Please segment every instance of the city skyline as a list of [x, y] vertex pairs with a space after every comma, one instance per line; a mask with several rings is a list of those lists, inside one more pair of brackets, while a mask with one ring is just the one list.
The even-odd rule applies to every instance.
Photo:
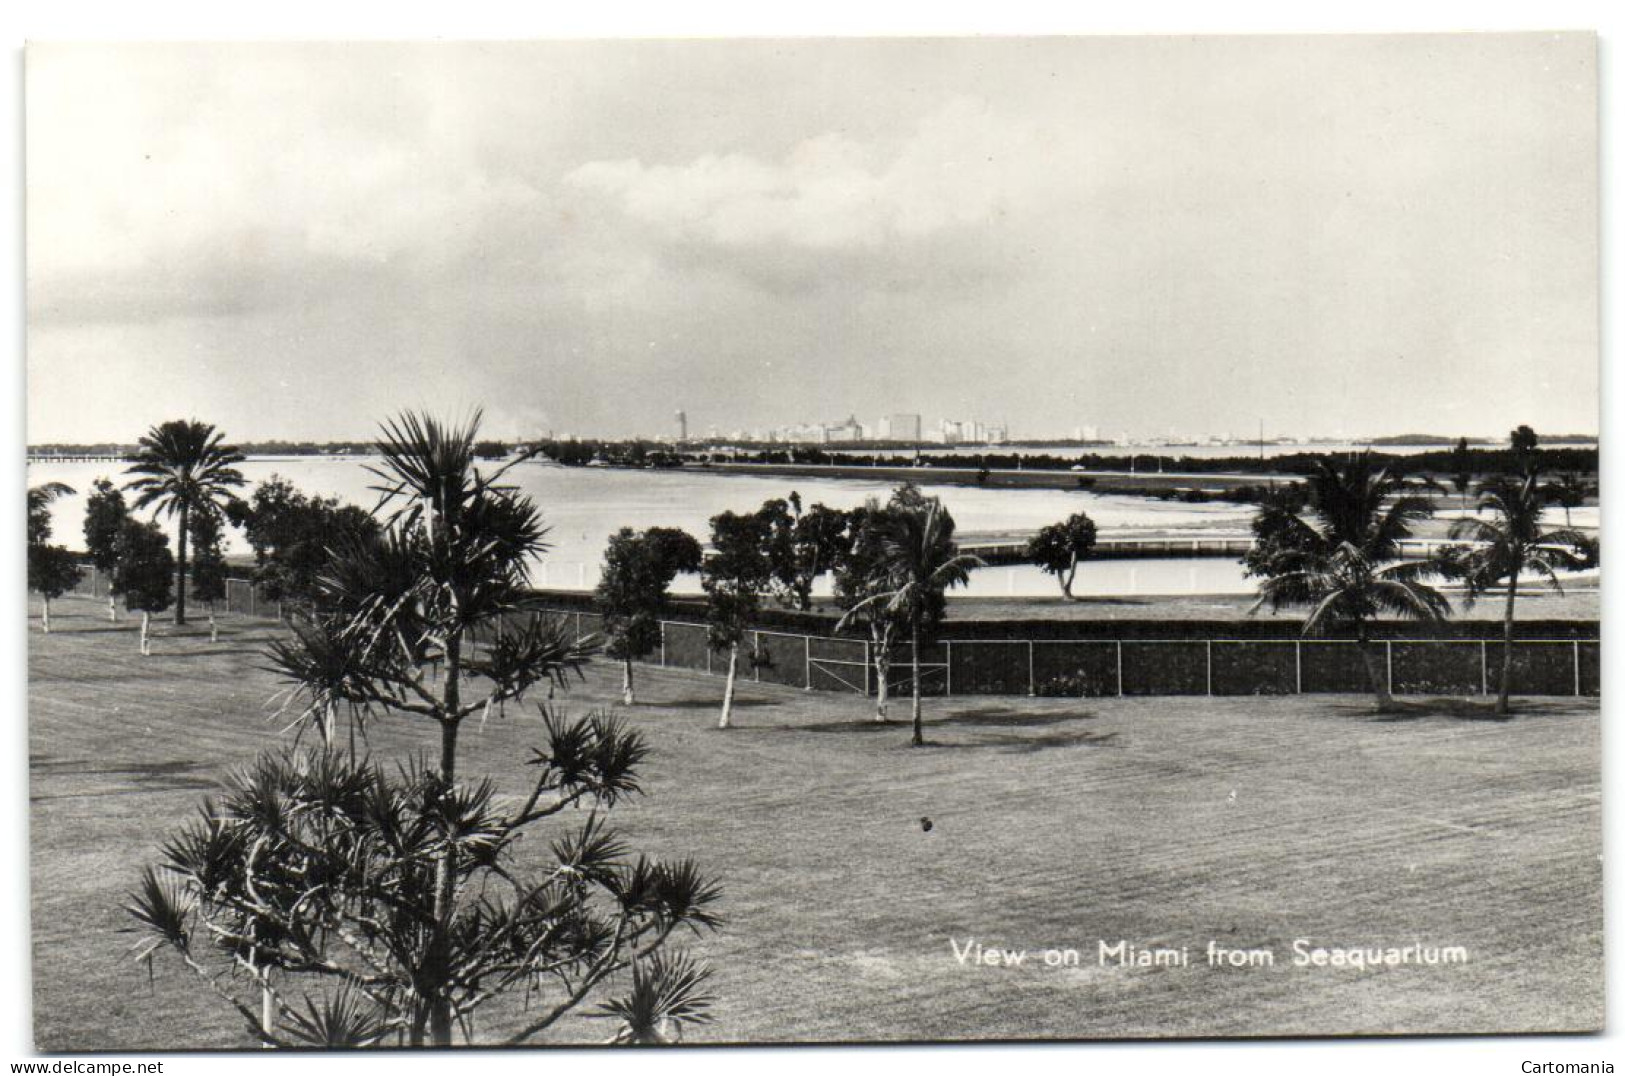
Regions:
[[1595, 40], [1588, 34], [1384, 37], [587, 42], [489, 45], [31, 46], [28, 93], [30, 442], [131, 440], [154, 421], [195, 413], [242, 439], [366, 439], [377, 416], [408, 407], [485, 408], [493, 437], [568, 427], [606, 438], [667, 429], [679, 404], [694, 428], [779, 425], [897, 408], [1005, 422], [1023, 438], [1064, 437], [1084, 423], [1148, 438], [1172, 427], [1203, 436], [1263, 424], [1304, 437], [1466, 430], [1487, 437], [1518, 423], [1572, 434], [1597, 431]]

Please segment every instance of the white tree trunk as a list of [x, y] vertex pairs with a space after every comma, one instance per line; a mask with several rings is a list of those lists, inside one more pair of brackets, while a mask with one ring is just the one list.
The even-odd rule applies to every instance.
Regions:
[[890, 662], [884, 656], [877, 656], [875, 663], [877, 682], [875, 722], [884, 724], [888, 719], [889, 685], [889, 674]]
[[212, 643], [218, 643], [218, 630], [215, 616], [214, 603], [210, 601], [208, 615], [209, 619], [210, 639]]
[[151, 653], [149, 640], [150, 618], [151, 615], [149, 611], [143, 610], [140, 632], [140, 653], [145, 656]]
[[42, 596], [42, 630], [44, 634], [49, 634], [51, 630], [50, 621], [50, 598]]
[[635, 705], [634, 673], [631, 659], [627, 658], [623, 660], [623, 704], [629, 707]]
[[722, 710], [718, 728], [725, 729], [730, 728], [731, 714], [733, 702], [737, 669], [738, 645], [737, 642], [730, 647], [728, 668]]
[[117, 613], [116, 598], [110, 589], [108, 597], [109, 622], [117, 622]]

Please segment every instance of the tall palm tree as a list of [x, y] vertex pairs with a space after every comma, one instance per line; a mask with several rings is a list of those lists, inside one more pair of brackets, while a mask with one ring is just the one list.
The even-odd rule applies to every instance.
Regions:
[[1391, 689], [1370, 640], [1369, 623], [1382, 615], [1434, 621], [1450, 613], [1447, 599], [1422, 580], [1436, 568], [1429, 563], [1400, 561], [1400, 541], [1433, 512], [1431, 501], [1405, 480], [1374, 463], [1369, 453], [1358, 453], [1341, 462], [1319, 459], [1308, 478], [1308, 508], [1299, 512], [1284, 500], [1265, 504], [1254, 522], [1255, 543], [1246, 560], [1249, 573], [1264, 576], [1254, 608], [1300, 606], [1310, 608], [1302, 629], [1305, 635], [1352, 629], [1379, 711], [1392, 709]]
[[1480, 485], [1477, 512], [1490, 514], [1490, 519], [1471, 517], [1459, 520], [1450, 530], [1451, 539], [1474, 542], [1447, 561], [1452, 574], [1459, 574], [1466, 584], [1469, 602], [1504, 582], [1506, 593], [1504, 612], [1502, 659], [1496, 713], [1505, 715], [1509, 710], [1516, 599], [1521, 575], [1539, 575], [1556, 591], [1562, 592], [1557, 572], [1594, 566], [1597, 562], [1597, 544], [1585, 534], [1567, 527], [1548, 531], [1542, 529], [1542, 515], [1553, 494], [1531, 474], [1520, 477], [1505, 475], [1493, 478]]
[[231, 490], [245, 486], [245, 478], [234, 466], [245, 458], [235, 447], [223, 444], [223, 436], [211, 425], [195, 420], [172, 420], [152, 428], [140, 439], [138, 457], [125, 473], [136, 476], [124, 486], [137, 494], [133, 506], [137, 510], [156, 505], [156, 513], [178, 517], [175, 625], [185, 624], [188, 543], [192, 513], [211, 507], [222, 508], [235, 498]]
[[977, 556], [959, 553], [953, 540], [954, 520], [937, 498], [900, 499], [895, 496], [881, 524], [878, 591], [859, 605], [875, 604], [909, 625], [911, 642], [912, 702], [912, 744], [922, 745], [920, 654], [922, 629], [942, 618], [947, 589], [968, 583], [970, 570], [983, 564]]

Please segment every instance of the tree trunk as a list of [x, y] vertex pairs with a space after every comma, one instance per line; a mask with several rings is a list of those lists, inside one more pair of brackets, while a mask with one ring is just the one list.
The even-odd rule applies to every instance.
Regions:
[[1074, 555], [1069, 568], [1063, 578], [1062, 587], [1064, 597], [1069, 600], [1074, 600], [1072, 589], [1078, 565], [1078, 558]]
[[877, 699], [876, 712], [874, 720], [879, 723], [888, 722], [889, 684], [889, 674], [891, 664], [889, 650], [877, 646], [874, 663], [877, 677]]
[[1372, 690], [1376, 700], [1376, 707], [1379, 714], [1393, 710], [1393, 702], [1387, 678], [1387, 672], [1368, 636], [1365, 626], [1361, 625], [1357, 640], [1357, 646], [1361, 657], [1365, 665]]
[[42, 595], [42, 632], [49, 635], [51, 629], [50, 624], [50, 598]]
[[116, 598], [110, 588], [108, 596], [109, 622], [117, 622], [117, 613]]
[[210, 639], [211, 643], [218, 643], [218, 631], [215, 616], [214, 601], [208, 602], [208, 620], [210, 632]]
[[923, 745], [922, 717], [921, 710], [920, 655], [920, 634], [918, 621], [916, 618], [911, 624], [912, 646], [912, 744], [916, 746]]
[[151, 613], [147, 610], [143, 610], [140, 632], [140, 653], [145, 656], [150, 654], [150, 641], [149, 636]]
[[176, 599], [174, 623], [179, 626], [185, 624], [186, 574], [187, 570], [189, 506], [183, 501], [180, 508], [179, 519], [179, 532], [177, 546], [177, 558]]
[[[423, 979], [427, 988], [429, 1042], [436, 1047], [451, 1046], [453, 1023], [451, 1000], [447, 992], [451, 977], [450, 956], [450, 932], [454, 909], [455, 885], [454, 849], [448, 842], [441, 852], [436, 863], [434, 903], [434, 933], [426, 954]], [[460, 703], [460, 638], [454, 636], [448, 642], [445, 652], [446, 670], [442, 699], [440, 776], [448, 793], [456, 779], [457, 743], [460, 722], [456, 716]]]
[[1504, 715], [1509, 714], [1513, 651], [1515, 602], [1519, 576], [1515, 569], [1509, 578], [1503, 625], [1503, 654], [1498, 697], [1495, 709], [1495, 714]]
[[737, 666], [738, 650], [738, 643], [734, 643], [730, 648], [729, 659], [722, 710], [718, 728], [725, 729], [730, 728], [731, 713], [734, 695]]
[[635, 695], [633, 666], [631, 658], [627, 657], [623, 661], [623, 704], [629, 707], [635, 705]]

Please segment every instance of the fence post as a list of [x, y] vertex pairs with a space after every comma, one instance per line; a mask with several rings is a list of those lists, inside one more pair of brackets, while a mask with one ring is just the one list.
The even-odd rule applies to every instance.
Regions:
[[1209, 638], [1206, 642], [1206, 694], [1210, 696], [1213, 694], [1212, 680], [1213, 656], [1213, 642]]
[[1385, 641], [1386, 661], [1387, 685], [1390, 695], [1394, 693], [1393, 665], [1393, 659], [1392, 640]]
[[1580, 661], [1580, 654], [1579, 641], [1574, 639], [1572, 646], [1574, 673], [1574, 687], [1575, 695], [1579, 697], [1582, 693], [1581, 686]]
[[760, 674], [762, 651], [761, 638], [762, 634], [759, 630], [754, 632], [752, 659], [753, 682], [760, 682]]
[[1295, 668], [1295, 685], [1296, 693], [1300, 695], [1303, 693], [1302, 680], [1302, 639], [1294, 640]]
[[1028, 671], [1029, 688], [1028, 693], [1028, 697], [1036, 697], [1035, 665], [1034, 660], [1034, 642], [1029, 639], [1027, 643]]
[[[952, 640], [945, 642], [945, 696], [952, 697]], [[919, 655], [915, 653], [914, 669], [919, 670], [920, 666]]]
[[1489, 695], [1488, 674], [1487, 641], [1482, 639], [1480, 640], [1481, 672], [1481, 695]]
[[865, 698], [871, 694], [871, 687], [870, 680], [872, 665], [871, 645], [870, 641], [863, 641], [864, 690]]
[[666, 646], [667, 622], [660, 620], [660, 666], [665, 667], [667, 663]]
[[1124, 695], [1123, 672], [1123, 649], [1121, 640], [1115, 640], [1116, 654], [1116, 665], [1117, 695], [1120, 697]]
[[805, 653], [805, 660], [804, 673], [805, 685], [804, 690], [808, 691], [812, 691], [811, 672], [811, 635], [804, 635]]

